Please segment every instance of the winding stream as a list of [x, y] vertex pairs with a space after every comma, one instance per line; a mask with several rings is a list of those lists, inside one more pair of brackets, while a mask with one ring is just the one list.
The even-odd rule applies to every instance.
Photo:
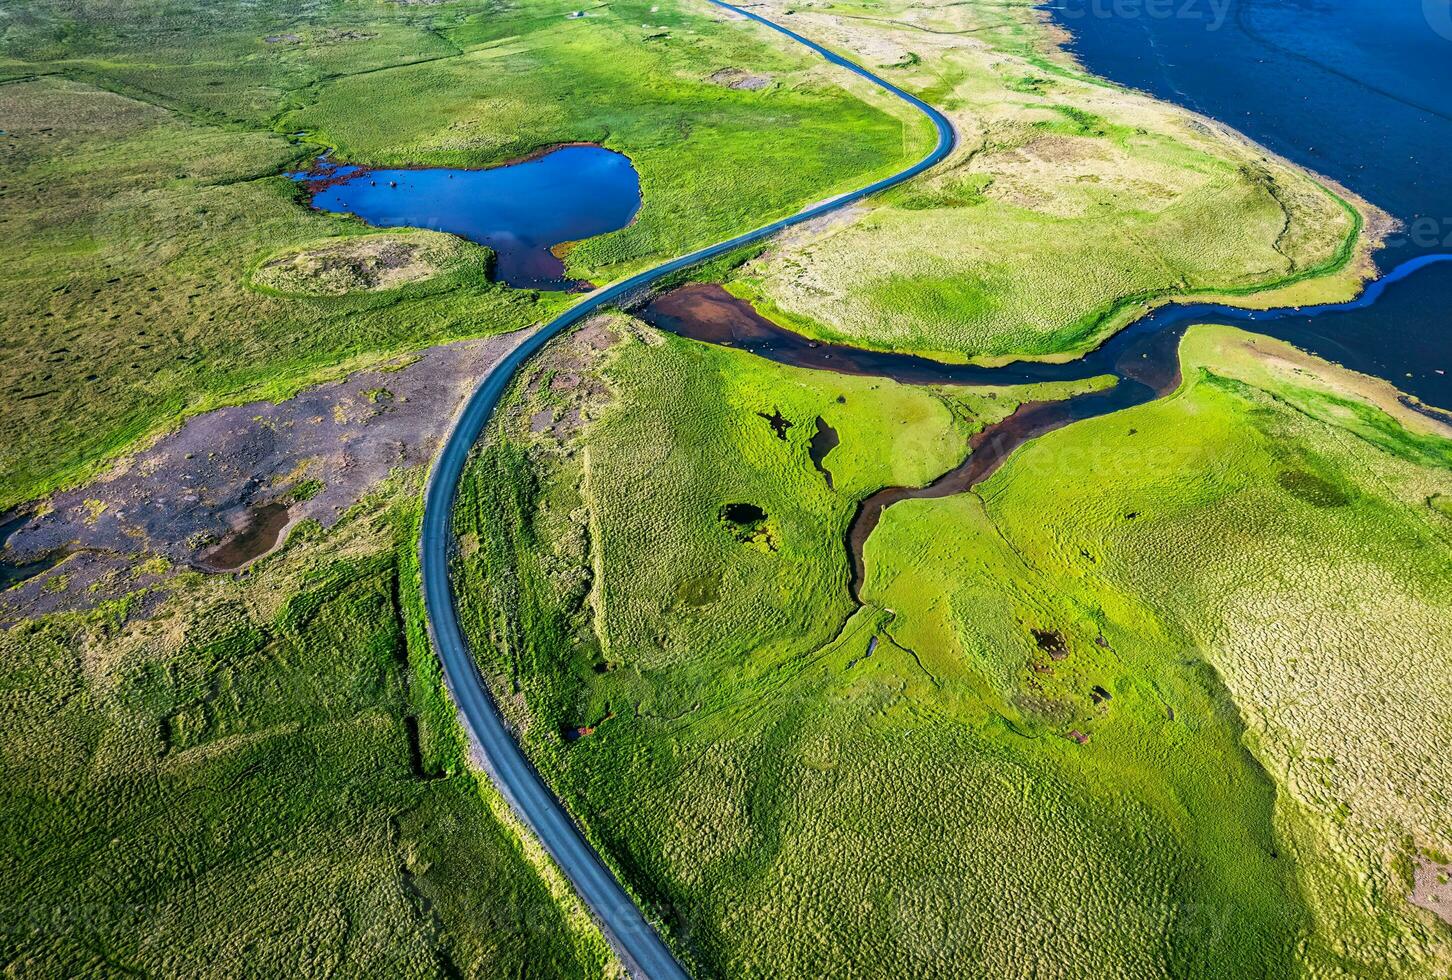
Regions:
[[[1452, 11], [1446, 0], [1212, 0], [1160, 6], [1092, 0], [1047, 0], [1043, 7], [1072, 35], [1067, 48], [1093, 73], [1212, 117], [1307, 169], [1339, 182], [1403, 222], [1376, 258], [1381, 269], [1399, 269], [1408, 259], [1452, 250], [1452, 118]], [[1419, 276], [1376, 305], [1318, 318], [1293, 343], [1361, 372], [1389, 379], [1401, 390], [1436, 405], [1452, 409], [1452, 269]]]
[[[1349, 302], [1298, 308], [1250, 310], [1216, 304], [1175, 304], [1164, 306], [1130, 325], [1083, 358], [1063, 364], [1023, 362], [993, 368], [942, 363], [913, 355], [876, 351], [812, 341], [765, 318], [749, 304], [713, 284], [689, 284], [651, 299], [638, 314], [651, 325], [690, 339], [745, 350], [783, 364], [847, 374], [885, 377], [906, 384], [1006, 385], [1082, 380], [1104, 375], [1115, 376], [1116, 386], [1058, 401], [1025, 403], [1007, 418], [973, 435], [965, 460], [924, 487], [888, 487], [861, 501], [846, 534], [852, 569], [852, 593], [858, 600], [865, 573], [863, 548], [886, 508], [902, 500], [940, 498], [965, 492], [988, 477], [1024, 442], [1069, 424], [1149, 402], [1172, 392], [1180, 383], [1178, 347], [1185, 330], [1192, 324], [1220, 324], [1244, 327], [1316, 350], [1310, 325], [1321, 317], [1370, 308], [1404, 281], [1430, 267], [1452, 262], [1452, 254], [1431, 254], [1409, 259]], [[1406, 398], [1406, 405], [1442, 420], [1452, 420], [1446, 413]]]

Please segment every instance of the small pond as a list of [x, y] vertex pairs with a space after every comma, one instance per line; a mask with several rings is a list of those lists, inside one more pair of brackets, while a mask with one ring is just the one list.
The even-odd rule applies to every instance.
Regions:
[[562, 261], [552, 249], [625, 227], [633, 219], [641, 203], [639, 176], [625, 155], [593, 145], [568, 145], [521, 162], [480, 170], [437, 168], [401, 169], [370, 169], [322, 160], [312, 172], [292, 175], [312, 187], [312, 205], [324, 211], [352, 214], [374, 226], [423, 228], [451, 233], [491, 248], [496, 254], [493, 279], [517, 288], [567, 291], [589, 286], [566, 278]]

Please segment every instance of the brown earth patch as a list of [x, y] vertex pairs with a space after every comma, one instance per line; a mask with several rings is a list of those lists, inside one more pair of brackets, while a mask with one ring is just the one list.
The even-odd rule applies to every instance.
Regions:
[[569, 446], [594, 417], [597, 410], [609, 400], [610, 392], [601, 375], [600, 367], [608, 352], [620, 339], [609, 316], [600, 316], [589, 320], [577, 330], [554, 342], [537, 357], [525, 388], [525, 397], [509, 411], [514, 425], [527, 430], [530, 435], [561, 447]]
[[709, 82], [737, 90], [752, 91], [759, 91], [766, 88], [772, 83], [773, 79], [770, 75], [753, 73], [737, 67], [729, 67], [718, 70], [707, 77]]
[[1452, 926], [1452, 864], [1443, 864], [1419, 856], [1414, 873], [1414, 883], [1409, 899], [1412, 904], [1432, 912]]
[[1031, 629], [1032, 635], [1039, 649], [1043, 652], [1048, 654], [1053, 661], [1061, 661], [1067, 659], [1069, 652], [1066, 641], [1062, 633], [1054, 629]]
[[389, 235], [371, 235], [328, 241], [265, 261], [251, 277], [255, 285], [284, 293], [306, 295], [340, 295], [352, 292], [368, 292], [388, 290], [434, 277], [460, 253], [461, 247], [440, 236], [427, 239]]
[[15, 568], [58, 555], [63, 559], [0, 593], [0, 625], [55, 611], [85, 609], [159, 583], [180, 567], [216, 571], [244, 565], [283, 544], [287, 527], [307, 518], [327, 527], [396, 468], [426, 465], [467, 394], [528, 331], [430, 348], [413, 358], [309, 389], [281, 403], [258, 402], [228, 407], [191, 418], [177, 430], [121, 461], [97, 481], [52, 495], [10, 530], [0, 553], [0, 563]]

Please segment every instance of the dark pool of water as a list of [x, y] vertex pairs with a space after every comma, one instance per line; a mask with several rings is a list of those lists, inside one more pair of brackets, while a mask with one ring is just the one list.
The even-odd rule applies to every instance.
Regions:
[[312, 205], [323, 210], [354, 215], [374, 226], [423, 228], [451, 233], [491, 248], [497, 254], [492, 277], [513, 287], [546, 290], [566, 290], [589, 286], [565, 277], [563, 262], [551, 249], [625, 227], [639, 210], [641, 195], [638, 175], [627, 156], [596, 146], [571, 144], [522, 162], [481, 170], [436, 168], [371, 170], [323, 161], [313, 172], [293, 176], [313, 186]]
[[815, 430], [809, 442], [809, 456], [815, 468], [822, 474], [829, 489], [834, 489], [834, 479], [830, 470], [825, 464], [826, 457], [840, 444], [840, 437], [837, 431], [821, 417], [815, 419]]
[[[1070, 48], [1090, 71], [1221, 120], [1286, 157], [1338, 181], [1400, 219], [1406, 225], [1377, 260], [1388, 270], [1419, 256], [1452, 251], [1452, 109], [1452, 9], [1445, 0], [1177, 0], [1168, 5], [1130, 0], [1050, 0], [1046, 6], [1074, 38]], [[1452, 265], [1418, 275], [1378, 305], [1329, 312], [1297, 328], [1292, 342], [1358, 370], [1383, 376], [1430, 403], [1452, 408]]]
[[40, 574], [59, 564], [67, 555], [62, 551], [57, 551], [26, 561], [13, 562], [4, 560], [6, 544], [12, 533], [27, 523], [32, 515], [24, 512], [15, 512], [10, 514], [0, 515], [0, 592], [8, 589]]

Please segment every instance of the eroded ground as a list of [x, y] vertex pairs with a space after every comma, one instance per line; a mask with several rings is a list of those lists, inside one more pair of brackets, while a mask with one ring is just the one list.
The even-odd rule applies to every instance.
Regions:
[[22, 565], [48, 556], [71, 555], [53, 568], [0, 595], [0, 607], [7, 622], [56, 610], [85, 608], [158, 583], [173, 568], [225, 569], [237, 567], [266, 553], [285, 540], [287, 529], [306, 519], [326, 528], [393, 471], [426, 465], [467, 393], [523, 335], [508, 335], [433, 348], [383, 369], [359, 372], [341, 382], [315, 387], [281, 403], [249, 403], [196, 416], [150, 447], [127, 458], [99, 480], [47, 498], [31, 518], [11, 532], [3, 556], [8, 563]]
[[[262, 262], [251, 278], [255, 284], [281, 292], [303, 295], [341, 295], [358, 291], [369, 292], [387, 290], [433, 278], [449, 266], [458, 264], [462, 253], [467, 254], [468, 245], [450, 236], [420, 232], [409, 235], [371, 235], [320, 243], [285, 253]], [[485, 274], [484, 261], [476, 262], [476, 274]]]
[[1432, 912], [1452, 926], [1452, 863], [1441, 863], [1419, 856], [1416, 861], [1410, 902]]

